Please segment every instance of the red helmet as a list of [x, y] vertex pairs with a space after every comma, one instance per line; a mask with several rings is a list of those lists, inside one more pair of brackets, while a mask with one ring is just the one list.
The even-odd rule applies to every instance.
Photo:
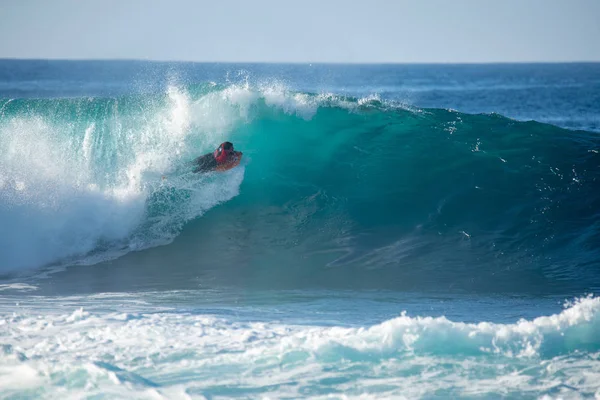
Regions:
[[214, 157], [218, 163], [222, 163], [226, 162], [229, 155], [234, 153], [234, 148], [232, 143], [230, 142], [223, 142], [213, 153]]

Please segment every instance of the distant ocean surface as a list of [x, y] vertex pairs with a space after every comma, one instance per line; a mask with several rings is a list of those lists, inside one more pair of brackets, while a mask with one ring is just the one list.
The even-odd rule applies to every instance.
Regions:
[[[168, 63], [133, 61], [74, 61], [0, 60], [0, 399], [69, 399], [373, 398], [566, 399], [600, 398], [600, 271], [600, 64], [381, 65]], [[227, 139], [245, 154], [240, 166], [224, 173], [193, 174], [188, 162]]]

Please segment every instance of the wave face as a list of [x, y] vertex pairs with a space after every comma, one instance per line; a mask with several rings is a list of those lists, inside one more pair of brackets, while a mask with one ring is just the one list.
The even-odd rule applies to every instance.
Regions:
[[[587, 288], [600, 287], [600, 141], [595, 133], [567, 130], [535, 122], [520, 122], [494, 114], [471, 115], [444, 109], [422, 109], [385, 101], [375, 97], [357, 98], [290, 91], [279, 85], [256, 86], [205, 84], [169, 88], [165, 94], [143, 94], [111, 98], [21, 99], [0, 101], [0, 266], [7, 273], [53, 264], [93, 263], [173, 241], [184, 230], [193, 239], [162, 248], [158, 259], [184, 253], [204, 256], [216, 270], [253, 266], [261, 270], [256, 279], [338, 282], [352, 278], [364, 285], [423, 287], [446, 278], [469, 285], [510, 285], [527, 289], [561, 284]], [[193, 175], [186, 162], [210, 150], [223, 140], [231, 140], [246, 155], [242, 166], [224, 174]], [[239, 279], [252, 279], [242, 273]]]

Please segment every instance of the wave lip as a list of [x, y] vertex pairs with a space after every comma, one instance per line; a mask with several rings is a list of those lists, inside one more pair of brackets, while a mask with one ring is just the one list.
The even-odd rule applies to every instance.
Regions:
[[600, 348], [600, 298], [589, 297], [580, 300], [559, 314], [546, 317], [540, 317], [531, 321], [521, 320], [515, 324], [497, 324], [485, 322], [474, 324], [452, 322], [445, 318], [420, 317], [410, 318], [406, 314], [365, 330], [361, 329], [345, 331], [341, 339], [327, 337], [325, 345], [320, 337], [310, 347], [323, 348], [336, 347], [336, 343], [347, 348], [357, 350], [359, 355], [378, 354], [383, 357], [394, 356], [405, 352], [414, 354], [455, 355], [469, 356], [491, 354], [512, 358], [533, 357], [545, 359], [574, 352], [598, 352]]

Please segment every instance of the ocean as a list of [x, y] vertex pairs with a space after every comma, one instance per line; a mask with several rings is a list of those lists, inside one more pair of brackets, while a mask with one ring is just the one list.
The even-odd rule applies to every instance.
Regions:
[[[238, 64], [129, 61], [0, 60], [0, 399], [222, 399], [226, 398], [397, 399], [600, 399], [600, 229], [600, 63], [449, 65]], [[227, 140], [245, 154], [239, 166], [224, 173], [192, 174], [189, 162]]]

